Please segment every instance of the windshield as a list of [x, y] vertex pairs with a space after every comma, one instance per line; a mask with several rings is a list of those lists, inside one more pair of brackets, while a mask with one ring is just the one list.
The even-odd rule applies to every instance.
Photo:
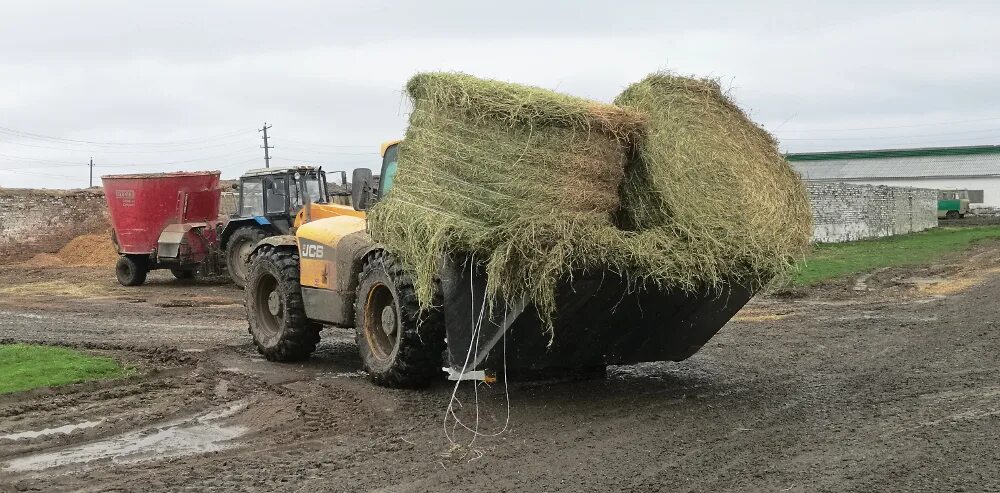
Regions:
[[305, 191], [311, 202], [317, 203], [326, 202], [322, 189], [320, 181], [316, 173], [309, 173], [302, 178], [305, 185]]
[[[298, 207], [304, 206], [303, 197], [308, 196], [310, 201], [314, 203], [326, 203], [327, 199], [325, 195], [322, 182], [316, 172], [310, 172], [300, 176], [297, 180], [292, 180], [295, 188], [293, 192], [294, 197], [292, 202]], [[303, 186], [304, 190], [298, 188]]]
[[393, 145], [386, 150], [383, 160], [383, 168], [380, 179], [379, 186], [379, 197], [384, 197], [386, 193], [390, 190], [393, 184], [395, 175], [397, 171], [398, 155], [398, 145]]

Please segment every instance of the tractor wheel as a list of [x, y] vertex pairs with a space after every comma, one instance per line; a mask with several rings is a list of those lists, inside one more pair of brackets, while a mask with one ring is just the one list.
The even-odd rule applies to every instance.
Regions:
[[176, 279], [181, 280], [189, 280], [195, 278], [195, 271], [191, 269], [177, 268], [170, 269], [172, 274]]
[[356, 339], [363, 364], [373, 381], [378, 384], [391, 387], [416, 387], [426, 385], [436, 376], [441, 375], [442, 355], [445, 349], [445, 330], [441, 310], [433, 308], [420, 312], [411, 277], [387, 254], [377, 253], [366, 261], [360, 275], [355, 308], [355, 321]]
[[951, 210], [946, 213], [946, 218], [949, 219], [958, 219], [959, 215], [958, 211]]
[[148, 271], [148, 261], [145, 257], [132, 255], [121, 255], [116, 264], [116, 276], [119, 283], [124, 286], [135, 286], [143, 284], [146, 279]]
[[267, 237], [266, 232], [259, 228], [249, 226], [245, 226], [236, 230], [230, 237], [227, 242], [225, 250], [226, 263], [229, 274], [235, 284], [241, 288], [245, 287], [249, 264], [248, 258], [254, 247], [259, 241]]
[[285, 248], [264, 247], [255, 256], [249, 268], [244, 295], [250, 334], [259, 352], [269, 361], [285, 362], [305, 360], [313, 352], [320, 339], [322, 325], [308, 319], [305, 314], [299, 279], [299, 259], [294, 250]]

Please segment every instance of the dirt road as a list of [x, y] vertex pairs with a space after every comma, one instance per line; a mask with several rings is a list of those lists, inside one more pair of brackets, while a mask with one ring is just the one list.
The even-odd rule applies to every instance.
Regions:
[[[753, 302], [698, 354], [686, 361], [611, 368], [605, 379], [511, 383], [509, 428], [497, 436], [476, 438], [452, 423], [459, 447], [448, 442], [443, 421], [452, 388], [444, 381], [424, 391], [400, 391], [374, 387], [360, 371], [351, 332], [327, 329], [319, 352], [305, 364], [281, 365], [260, 360], [248, 341], [237, 290], [223, 283], [181, 284], [162, 274], [135, 290], [116, 286], [109, 269], [5, 268], [0, 273], [0, 340], [66, 344], [116, 356], [140, 369], [131, 379], [0, 396], [0, 490], [393, 491], [996, 491], [1000, 489], [1000, 278], [996, 248], [976, 256], [976, 270], [942, 267], [920, 271], [891, 271], [813, 291], [798, 299], [764, 299]], [[478, 389], [479, 428], [485, 433], [499, 432], [507, 420], [507, 394], [502, 384]], [[476, 399], [468, 384], [458, 393], [463, 421], [474, 428]]]

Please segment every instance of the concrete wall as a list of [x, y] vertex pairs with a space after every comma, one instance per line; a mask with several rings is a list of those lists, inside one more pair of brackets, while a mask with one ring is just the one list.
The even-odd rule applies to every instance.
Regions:
[[813, 213], [814, 227], [813, 240], [817, 242], [841, 242], [903, 234], [928, 229], [937, 226], [937, 190], [834, 182], [807, 182]]
[[0, 189], [0, 264], [25, 260], [40, 252], [56, 252], [70, 240], [78, 235], [90, 233], [106, 233], [109, 227], [103, 190], [72, 191], [13, 189]]

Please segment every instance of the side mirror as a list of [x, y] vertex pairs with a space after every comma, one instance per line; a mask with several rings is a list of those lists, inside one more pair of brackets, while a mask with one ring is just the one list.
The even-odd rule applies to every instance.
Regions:
[[372, 200], [372, 189], [371, 185], [373, 176], [372, 171], [368, 168], [358, 168], [353, 170], [352, 177], [352, 183], [351, 202], [354, 209], [360, 211], [366, 210], [370, 207]]

